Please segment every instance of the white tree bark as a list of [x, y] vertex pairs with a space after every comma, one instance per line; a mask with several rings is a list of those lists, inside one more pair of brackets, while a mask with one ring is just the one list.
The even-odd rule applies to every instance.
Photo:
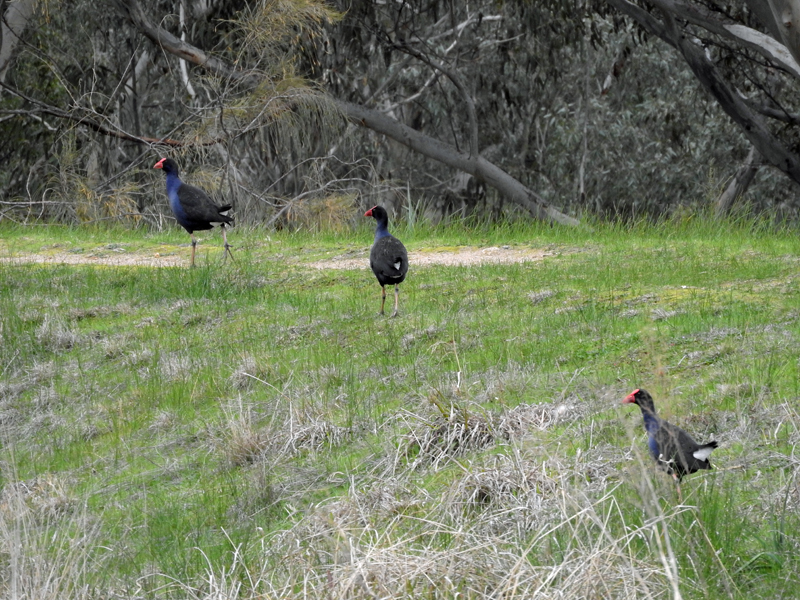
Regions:
[[791, 53], [797, 62], [800, 63], [800, 0], [768, 0], [781, 40]]
[[5, 9], [2, 15], [2, 23], [0, 27], [0, 76], [0, 82], [4, 82], [6, 74], [12, 62], [14, 52], [19, 42], [20, 37], [24, 31], [32, 17], [38, 0], [12, 0], [4, 4]]
[[[187, 92], [193, 101], [196, 97], [196, 93], [189, 79], [188, 65], [185, 59], [181, 58], [180, 61], [180, 65], [182, 80], [187, 91]], [[179, 15], [181, 34], [181, 40], [185, 42], [186, 38], [186, 15], [185, 0], [181, 0], [179, 4]]]
[[[725, 26], [729, 24], [695, 4], [690, 4], [681, 0], [647, 0], [659, 10], [652, 13], [628, 0], [605, 0], [612, 6], [635, 20], [646, 30], [659, 37], [679, 51], [697, 79], [715, 99], [756, 149], [765, 164], [773, 166], [782, 171], [794, 181], [800, 184], [800, 158], [794, 150], [769, 129], [765, 116], [773, 117], [757, 110], [723, 74], [709, 58], [693, 36], [687, 35], [680, 25], [686, 20], [732, 39], [733, 33]], [[774, 59], [761, 45], [748, 43], [739, 36], [735, 36], [743, 45], [760, 51], [762, 55]], [[790, 0], [796, 3], [800, 0]]]

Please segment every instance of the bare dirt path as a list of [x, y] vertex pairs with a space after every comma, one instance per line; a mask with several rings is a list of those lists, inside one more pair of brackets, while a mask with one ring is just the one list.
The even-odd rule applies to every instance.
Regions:
[[[188, 266], [188, 256], [171, 252], [163, 254], [159, 253], [128, 252], [118, 247], [109, 249], [100, 249], [85, 253], [73, 253], [60, 251], [52, 253], [30, 253], [20, 254], [9, 257], [0, 257], [0, 262], [12, 264], [50, 264], [167, 267], [177, 267]], [[411, 266], [439, 265], [473, 265], [491, 263], [516, 263], [530, 261], [539, 261], [557, 252], [541, 249], [501, 247], [494, 246], [481, 248], [463, 247], [442, 251], [416, 251], [408, 253]], [[298, 262], [297, 265], [320, 269], [367, 269], [369, 265], [368, 249], [355, 255], [351, 253], [309, 263]]]
[[93, 253], [80, 253], [58, 252], [45, 254], [33, 253], [20, 254], [9, 257], [0, 257], [0, 262], [12, 264], [58, 264], [81, 265], [128, 266], [169, 267], [188, 266], [189, 259], [176, 254], [162, 255], [158, 253], [149, 254], [105, 251]]
[[[500, 247], [495, 246], [482, 248], [462, 247], [449, 251], [424, 251], [409, 252], [409, 262], [411, 266], [440, 265], [460, 265], [464, 266], [491, 263], [515, 263], [541, 260], [547, 256], [553, 256], [555, 252], [539, 249], [517, 249], [506, 246]], [[369, 267], [368, 251], [363, 257], [335, 257], [331, 259], [309, 263], [307, 265], [319, 269], [365, 269]]]

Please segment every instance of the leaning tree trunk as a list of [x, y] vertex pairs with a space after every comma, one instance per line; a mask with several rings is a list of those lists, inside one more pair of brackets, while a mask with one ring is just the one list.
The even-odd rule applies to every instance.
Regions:
[[[477, 153], [476, 142], [471, 141], [469, 154], [464, 153], [452, 146], [411, 128], [375, 110], [344, 101], [334, 100], [339, 109], [355, 123], [387, 136], [428, 157], [471, 174], [496, 189], [515, 203], [529, 210], [531, 214], [540, 219], [577, 227], [580, 222], [549, 205], [546, 201], [513, 177]], [[163, 50], [199, 66], [217, 75], [229, 78], [247, 87], [256, 87], [260, 81], [258, 74], [243, 71], [178, 38], [154, 23], [136, 0], [115, 0], [116, 4], [138, 30]]]
[[758, 154], [755, 147], [751, 147], [750, 151], [744, 162], [737, 171], [733, 178], [725, 190], [719, 197], [716, 202], [715, 214], [718, 219], [723, 218], [729, 214], [734, 202], [739, 198], [744, 195], [761, 165], [757, 160]]
[[[696, 78], [715, 99], [721, 108], [740, 129], [749, 142], [756, 148], [764, 163], [775, 167], [783, 172], [796, 183], [800, 184], [800, 157], [777, 136], [770, 131], [762, 114], [749, 105], [735, 86], [725, 78], [719, 68], [707, 57], [701, 42], [680, 28], [679, 23], [698, 21], [716, 33], [718, 24], [711, 20], [701, 20], [694, 12], [687, 12], [687, 6], [674, 0], [648, 0], [660, 10], [661, 20], [629, 0], [605, 0], [608, 4], [635, 20], [644, 30], [658, 37], [676, 49], [682, 56]], [[797, 63], [790, 57], [790, 63]], [[768, 51], [762, 47], [760, 51]], [[796, 2], [800, 0], [786, 0]]]
[[479, 155], [475, 157], [468, 153], [462, 152], [452, 146], [401, 123], [376, 110], [367, 108], [350, 102], [336, 101], [337, 105], [343, 113], [356, 123], [393, 139], [423, 155], [470, 174], [496, 189], [507, 198], [530, 211], [537, 218], [572, 226], [578, 225], [579, 221], [551, 207], [546, 201], [503, 170]]
[[0, 15], [2, 15], [2, 24], [0, 24], [0, 82], [4, 81], [7, 72], [11, 64], [14, 51], [19, 43], [20, 38], [32, 16], [37, 0], [17, 0], [13, 2], [0, 2]]

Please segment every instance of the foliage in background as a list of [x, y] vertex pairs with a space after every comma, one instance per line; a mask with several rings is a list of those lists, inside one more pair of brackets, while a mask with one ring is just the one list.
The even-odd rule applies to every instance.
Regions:
[[[418, 213], [435, 222], [447, 216], [475, 213], [496, 218], [516, 210], [484, 184], [343, 120], [327, 100], [327, 94], [378, 109], [401, 122], [461, 148], [468, 147], [465, 101], [445, 69], [464, 82], [477, 107], [480, 152], [547, 200], [571, 213], [635, 219], [700, 209], [714, 201], [747, 153], [749, 145], [699, 85], [672, 49], [628, 24], [601, 2], [485, 2], [465, 4], [430, 0], [409, 3], [252, 1], [139, 2], [154, 23], [263, 81], [249, 93], [237, 82], [223, 80], [163, 52], [133, 28], [116, 2], [107, 11], [80, 0], [61, 11], [49, 4], [37, 13], [6, 79], [13, 90], [27, 91], [23, 99], [7, 89], [0, 100], [0, 149], [9, 167], [0, 176], [3, 200], [0, 216], [13, 220], [50, 219], [65, 222], [127, 216], [133, 202], [143, 222], [161, 228], [168, 211], [160, 179], [148, 170], [160, 154], [175, 155], [188, 177], [200, 167], [220, 173], [213, 192], [235, 203], [238, 222], [292, 227], [284, 218], [305, 201], [316, 203], [327, 194], [357, 196], [360, 207], [381, 203], [406, 212], [408, 191], [418, 199]], [[745, 199], [747, 210], [772, 213], [777, 219], [796, 218], [797, 190], [777, 171], [762, 169]], [[51, 197], [49, 174], [66, 172], [89, 206], [75, 207], [69, 197]], [[749, 91], [767, 86], [738, 63], [721, 65]], [[103, 135], [84, 124], [90, 120], [118, 133], [150, 139], [144, 144]], [[160, 148], [155, 140], [171, 139], [180, 146]], [[63, 109], [74, 120], [53, 116], [52, 107]], [[67, 150], [75, 159], [65, 164], [61, 158]]]

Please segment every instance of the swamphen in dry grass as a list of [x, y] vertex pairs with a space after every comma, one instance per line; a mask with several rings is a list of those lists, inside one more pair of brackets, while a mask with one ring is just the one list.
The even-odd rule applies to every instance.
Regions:
[[232, 205], [218, 206], [202, 189], [183, 183], [179, 177], [179, 169], [177, 163], [169, 158], [162, 158], [154, 165], [154, 169], [163, 169], [166, 176], [166, 188], [170, 207], [179, 224], [191, 235], [192, 243], [191, 266], [195, 267], [195, 253], [197, 242], [193, 232], [212, 229], [214, 224], [220, 224], [224, 241], [225, 259], [229, 254], [233, 258], [230, 246], [227, 241], [225, 224], [233, 224], [233, 218], [223, 214], [232, 208]]
[[650, 453], [660, 466], [679, 483], [683, 476], [690, 474], [702, 469], [711, 469], [712, 467], [708, 459], [712, 451], [719, 446], [716, 440], [700, 445], [686, 432], [680, 428], [667, 422], [657, 416], [652, 396], [645, 389], [636, 389], [623, 400], [623, 404], [630, 403], [637, 404], [641, 409], [645, 428], [648, 434], [648, 442]]
[[382, 289], [381, 305], [380, 314], [383, 315], [386, 295], [385, 285], [395, 285], [395, 303], [392, 317], [398, 316], [399, 284], [403, 282], [408, 271], [408, 257], [406, 249], [400, 241], [388, 232], [388, 214], [382, 206], [376, 206], [366, 212], [364, 216], [376, 218], [377, 223], [373, 245], [370, 254], [370, 266]]

